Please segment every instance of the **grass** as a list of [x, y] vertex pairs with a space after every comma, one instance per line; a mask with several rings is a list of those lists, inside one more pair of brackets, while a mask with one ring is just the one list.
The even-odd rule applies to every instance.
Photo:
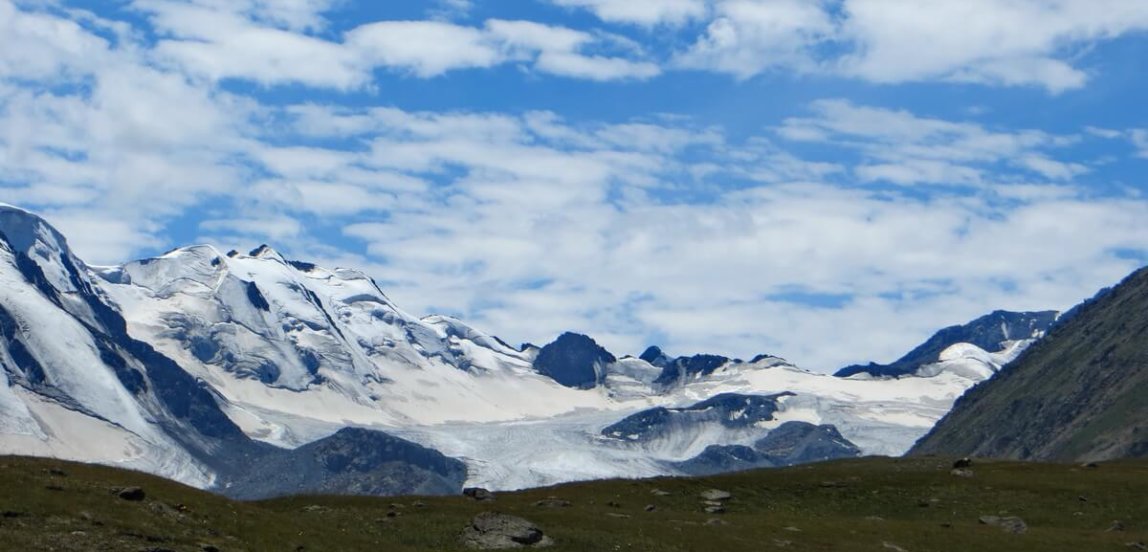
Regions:
[[[972, 479], [949, 475], [950, 461], [937, 458], [871, 458], [701, 478], [599, 481], [499, 494], [494, 502], [481, 503], [462, 497], [294, 497], [251, 503], [233, 501], [143, 474], [96, 466], [21, 457], [0, 457], [0, 550], [201, 551], [206, 544], [224, 551], [460, 550], [459, 533], [471, 518], [482, 511], [498, 511], [531, 519], [557, 542], [552, 551], [733, 551], [748, 550], [919, 551], [1132, 550], [1127, 543], [1148, 541], [1148, 462], [1114, 462], [1090, 470], [1073, 465], [978, 461]], [[1030, 526], [1026, 534], [1013, 535], [977, 522], [982, 515], [1016, 515]], [[704, 514], [699, 493], [712, 487], [732, 492], [725, 515]], [[113, 495], [113, 487], [141, 486], [149, 496], [142, 502], [128, 502]], [[572, 502], [569, 508], [548, 508], [534, 505], [551, 495]], [[1124, 531], [1106, 531], [1116, 519], [1123, 523]], [[713, 518], [726, 523], [706, 525]]]

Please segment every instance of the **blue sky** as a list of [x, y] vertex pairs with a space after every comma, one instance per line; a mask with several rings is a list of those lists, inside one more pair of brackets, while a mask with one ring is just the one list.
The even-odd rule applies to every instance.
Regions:
[[1148, 110], [1145, 106], [1148, 5], [1140, 0], [942, 0], [914, 3], [887, 0], [570, 0], [355, 2], [344, 0], [0, 0], [0, 200], [38, 211], [66, 232], [78, 253], [92, 264], [113, 264], [197, 242], [244, 249], [267, 242], [290, 257], [365, 270], [408, 311], [456, 315], [511, 342], [547, 342], [564, 329], [586, 332], [620, 355], [657, 343], [673, 354], [712, 352], [746, 357], [769, 352], [823, 372], [850, 362], [892, 360], [939, 328], [997, 309], [1065, 309], [1148, 261]]

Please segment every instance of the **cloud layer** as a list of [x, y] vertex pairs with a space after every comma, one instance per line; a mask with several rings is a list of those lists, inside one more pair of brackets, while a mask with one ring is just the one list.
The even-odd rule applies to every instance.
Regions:
[[[832, 95], [794, 102], [768, 123], [739, 132], [698, 114], [666, 114], [635, 102], [615, 117], [589, 118], [549, 109], [402, 106], [390, 101], [387, 88], [469, 72], [500, 75], [512, 87], [542, 79], [594, 83], [606, 92], [649, 86], [689, 68], [753, 80], [780, 72], [886, 83], [919, 81], [1041, 86], [1036, 98], [1086, 85], [1090, 76], [1077, 66], [1079, 49], [1143, 28], [1141, 3], [1112, 1], [1096, 14], [1070, 2], [938, 2], [908, 10], [875, 0], [816, 2], [552, 0], [560, 13], [588, 13], [602, 20], [599, 29], [515, 17], [475, 18], [472, 4], [451, 2], [424, 19], [360, 20], [337, 27], [329, 16], [338, 1], [136, 0], [119, 12], [95, 14], [48, 3], [0, 2], [0, 200], [39, 209], [68, 234], [82, 257], [106, 264], [180, 245], [190, 237], [231, 248], [270, 242], [294, 257], [366, 269], [408, 310], [456, 314], [508, 339], [542, 342], [567, 329], [590, 333], [622, 355], [658, 342], [674, 353], [778, 354], [820, 371], [863, 360], [889, 360], [941, 326], [962, 322], [993, 309], [1066, 308], [1148, 259], [1148, 206], [1142, 181], [1099, 187], [1091, 184], [1115, 164], [1143, 163], [1148, 137], [1143, 128], [1107, 128], [1084, 121], [1069, 130], [1019, 127], [972, 115], [941, 115]], [[931, 48], [907, 47], [917, 31], [929, 33]], [[963, 29], [941, 24], [960, 16], [980, 22]], [[1000, 9], [998, 18], [975, 18], [969, 14]]]

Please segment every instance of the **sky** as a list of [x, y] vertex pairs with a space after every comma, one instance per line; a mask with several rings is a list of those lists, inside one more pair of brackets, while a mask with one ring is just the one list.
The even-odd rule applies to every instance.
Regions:
[[894, 360], [937, 330], [997, 310], [1065, 310], [1148, 262], [1148, 1], [1130, 0], [453, 0], [362, 2], [343, 0], [0, 0], [0, 200], [37, 211], [63, 231], [78, 255], [91, 264], [116, 264], [197, 243], [247, 250], [266, 242], [289, 258], [364, 270], [408, 313], [454, 315], [509, 342], [547, 343], [566, 330], [589, 334], [617, 355], [638, 353], [652, 343], [677, 356], [705, 352], [745, 358], [768, 352], [823, 373], [854, 362]]

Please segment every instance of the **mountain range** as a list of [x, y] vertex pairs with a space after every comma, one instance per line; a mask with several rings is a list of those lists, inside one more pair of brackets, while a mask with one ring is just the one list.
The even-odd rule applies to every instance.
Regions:
[[0, 449], [1, 453], [48, 456], [128, 467], [237, 497], [253, 498], [303, 492], [372, 494], [457, 492], [464, 484], [510, 490], [582, 479], [706, 473], [872, 454], [901, 455], [932, 427], [967, 389], [990, 378], [1058, 323], [1055, 312], [1021, 313], [995, 312], [965, 325], [946, 328], [894, 364], [846, 368], [834, 376], [808, 372], [772, 354], [746, 361], [710, 354], [674, 357], [653, 346], [637, 357], [613, 355], [588, 336], [569, 333], [542, 347], [510, 345], [459, 320], [444, 316], [416, 317], [398, 308], [365, 273], [288, 260], [267, 245], [245, 254], [197, 245], [113, 267], [89, 266], [73, 254], [65, 238], [41, 217], [15, 207], [0, 206]]

